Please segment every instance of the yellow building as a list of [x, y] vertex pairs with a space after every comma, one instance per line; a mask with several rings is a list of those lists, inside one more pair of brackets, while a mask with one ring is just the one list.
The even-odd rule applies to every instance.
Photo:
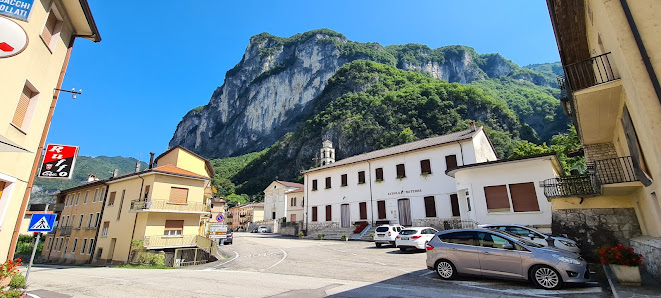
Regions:
[[228, 229], [233, 231], [242, 230], [247, 230], [250, 224], [256, 222], [264, 220], [264, 203], [249, 203], [230, 208], [227, 215], [228, 219]]
[[3, 1], [4, 8], [17, 8], [10, 11], [19, 12], [11, 18], [8, 14], [9, 9], [3, 9], [0, 13], [0, 31], [3, 35], [0, 45], [0, 97], [0, 120], [0, 206], [0, 261], [12, 257], [16, 239], [18, 235], [41, 153], [45, 142], [52, 115], [61, 86], [75, 39], [81, 37], [97, 42], [101, 40], [87, 1], [35, 0], [32, 4], [20, 1]]
[[604, 244], [616, 242], [629, 243], [639, 251], [645, 253], [646, 269], [661, 277], [661, 265], [649, 261], [661, 258], [658, 245], [661, 235], [661, 203], [658, 197], [661, 187], [655, 180], [661, 179], [661, 87], [658, 80], [661, 75], [661, 2], [654, 0], [623, 0], [619, 1], [597, 0], [547, 0], [565, 75], [559, 79], [565, 97], [563, 101], [565, 110], [574, 122], [581, 140], [588, 167], [587, 175], [564, 177], [545, 181], [547, 196], [552, 199], [554, 232], [559, 231], [581, 239], [585, 250]]
[[208, 161], [180, 147], [175, 147], [158, 157], [155, 162], [158, 166], [146, 170], [117, 177], [108, 180], [108, 195], [100, 226], [100, 230], [93, 262], [98, 263], [126, 263], [131, 259], [132, 242], [140, 240], [145, 250], [173, 252], [175, 248], [200, 246], [201, 240], [208, 246], [208, 240], [204, 237], [205, 223], [210, 211], [208, 205], [210, 182], [213, 172]]

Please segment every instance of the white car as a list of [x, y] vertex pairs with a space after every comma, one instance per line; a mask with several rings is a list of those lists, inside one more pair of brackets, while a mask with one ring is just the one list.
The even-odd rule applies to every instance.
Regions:
[[260, 233], [267, 233], [269, 232], [269, 228], [266, 226], [261, 226], [257, 228], [257, 232]]
[[384, 244], [390, 244], [395, 245], [396, 238], [399, 233], [404, 227], [400, 225], [382, 225], [377, 227], [374, 234], [374, 241], [378, 249]]
[[548, 246], [576, 253], [580, 253], [580, 249], [575, 241], [567, 238], [561, 237], [551, 236], [529, 227], [515, 224], [486, 224], [484, 225], [479, 225], [478, 228], [486, 228], [499, 230], [508, 232], [519, 237], [527, 239], [545, 246]]
[[420, 249], [425, 250], [427, 244], [434, 236], [439, 231], [435, 229], [430, 227], [412, 227], [403, 229], [396, 238], [396, 247], [400, 249], [400, 251], [405, 251], [412, 248], [415, 249]]

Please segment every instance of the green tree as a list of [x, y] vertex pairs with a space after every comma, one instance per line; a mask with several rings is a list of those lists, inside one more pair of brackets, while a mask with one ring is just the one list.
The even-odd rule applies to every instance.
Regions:
[[534, 155], [540, 154], [547, 153], [551, 152], [551, 149], [545, 144], [539, 145], [523, 140], [518, 142], [514, 148], [512, 153], [508, 158], [516, 158]]
[[576, 171], [583, 174], [586, 171], [585, 156], [567, 157], [567, 153], [575, 151], [583, 148], [574, 125], [569, 125], [567, 133], [560, 133], [552, 137], [552, 141], [551, 150], [557, 153], [559, 159], [565, 171], [565, 174], [568, 174], [572, 171]]
[[226, 201], [228, 206], [231, 207], [247, 203], [249, 200], [249, 196], [245, 194], [244, 194], [239, 195], [233, 193], [225, 197], [225, 201]]

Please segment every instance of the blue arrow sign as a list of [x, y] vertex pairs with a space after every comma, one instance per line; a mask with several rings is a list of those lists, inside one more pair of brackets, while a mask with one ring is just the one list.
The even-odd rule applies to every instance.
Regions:
[[56, 217], [56, 214], [34, 213], [31, 218], [28, 230], [28, 232], [48, 232], [52, 231]]
[[223, 222], [224, 218], [222, 214], [218, 214], [216, 218], [216, 221], [219, 222]]

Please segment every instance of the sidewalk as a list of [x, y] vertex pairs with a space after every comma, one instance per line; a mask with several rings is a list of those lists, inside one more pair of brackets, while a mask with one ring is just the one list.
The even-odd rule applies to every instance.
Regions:
[[644, 270], [641, 270], [642, 286], [627, 286], [619, 284], [614, 274], [607, 265], [603, 267], [615, 298], [646, 297], [661, 297], [661, 284], [648, 273]]

